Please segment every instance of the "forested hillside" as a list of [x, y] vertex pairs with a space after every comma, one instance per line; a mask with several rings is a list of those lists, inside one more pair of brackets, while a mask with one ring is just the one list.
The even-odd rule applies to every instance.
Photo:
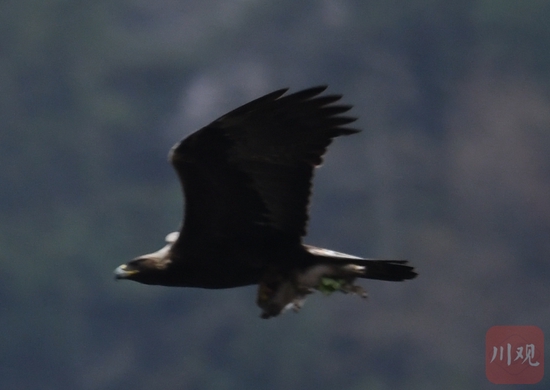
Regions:
[[[144, 0], [7, 0], [0, 4], [0, 370], [0, 388], [49, 390], [144, 389], [327, 389], [493, 389], [485, 374], [485, 333], [493, 325], [536, 325], [550, 335], [550, 75], [550, 1], [474, 0], [451, 2], [442, 0], [202, 1]], [[178, 228], [183, 214], [180, 185], [165, 156], [175, 142], [233, 108], [263, 94], [286, 86], [294, 90], [325, 83], [331, 93], [342, 93], [363, 133], [335, 141], [316, 176], [307, 243], [366, 257], [407, 258], [418, 268], [419, 278], [403, 283], [364, 281], [370, 300], [340, 295], [311, 297], [299, 315], [291, 313], [267, 321], [260, 320], [253, 287], [216, 291], [155, 287], [113, 281], [112, 269], [131, 258], [161, 248], [165, 235]], [[532, 389], [548, 388], [550, 380], [546, 378]]]

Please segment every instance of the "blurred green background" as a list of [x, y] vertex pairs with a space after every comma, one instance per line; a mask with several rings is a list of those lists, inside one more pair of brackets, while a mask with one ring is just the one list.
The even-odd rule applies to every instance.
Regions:
[[[197, 1], [165, 0], [5, 0], [0, 5], [0, 381], [1, 389], [282, 389], [496, 389], [485, 377], [485, 333], [492, 325], [536, 325], [550, 335], [550, 266], [550, 1], [470, 0], [455, 2], [440, 0]], [[420, 278], [406, 283], [362, 282], [370, 294], [369, 302], [341, 295], [311, 297], [301, 313], [261, 321], [253, 287], [219, 291], [162, 288], [113, 281], [112, 269], [131, 258], [161, 248], [165, 234], [177, 229], [183, 212], [179, 184], [165, 157], [172, 144], [225, 112], [274, 89], [291, 86], [292, 90], [327, 83], [331, 93], [344, 93], [344, 102], [353, 104], [361, 134], [336, 141], [317, 173], [308, 243], [367, 257], [408, 258], [418, 267]], [[530, 389], [548, 388], [549, 378]]]

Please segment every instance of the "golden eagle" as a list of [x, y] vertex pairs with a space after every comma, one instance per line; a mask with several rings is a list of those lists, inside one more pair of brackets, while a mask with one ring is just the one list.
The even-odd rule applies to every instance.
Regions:
[[416, 277], [416, 271], [403, 260], [365, 259], [303, 244], [308, 218], [308, 204], [311, 193], [313, 169], [320, 165], [327, 148], [335, 137], [353, 134], [359, 131], [345, 126], [357, 119], [340, 115], [350, 110], [351, 106], [335, 104], [342, 95], [320, 95], [327, 87], [320, 86], [284, 96], [287, 89], [278, 90], [250, 102], [226, 114], [184, 139], [172, 148], [169, 158], [181, 181], [185, 198], [185, 214], [181, 230], [166, 236], [167, 245], [159, 251], [141, 256], [117, 268], [115, 272], [116, 279], [130, 279], [144, 284], [219, 289], [259, 284], [257, 302], [264, 318], [276, 316], [287, 308], [299, 309], [306, 296], [316, 290], [327, 293], [338, 291], [366, 296], [365, 291], [353, 282], [358, 278], [400, 281]]

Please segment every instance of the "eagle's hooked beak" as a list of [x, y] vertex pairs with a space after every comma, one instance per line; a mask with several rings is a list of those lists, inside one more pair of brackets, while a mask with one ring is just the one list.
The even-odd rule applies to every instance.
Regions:
[[116, 280], [123, 279], [127, 278], [139, 272], [138, 270], [129, 270], [126, 264], [123, 264], [116, 268], [114, 272]]

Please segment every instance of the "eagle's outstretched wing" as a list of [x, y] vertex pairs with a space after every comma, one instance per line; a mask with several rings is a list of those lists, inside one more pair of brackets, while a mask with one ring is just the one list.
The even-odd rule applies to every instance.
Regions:
[[340, 115], [350, 110], [351, 106], [335, 104], [342, 96], [338, 95], [319, 96], [327, 87], [316, 87], [285, 96], [286, 89], [279, 90], [252, 101], [224, 115], [186, 138], [172, 149], [170, 159], [177, 172], [182, 183], [185, 196], [185, 215], [182, 233], [187, 237], [222, 237], [240, 239], [273, 235], [279, 235], [299, 242], [306, 231], [309, 198], [311, 193], [313, 169], [322, 162], [322, 157], [333, 138], [358, 132], [354, 129], [343, 127], [356, 119]]

